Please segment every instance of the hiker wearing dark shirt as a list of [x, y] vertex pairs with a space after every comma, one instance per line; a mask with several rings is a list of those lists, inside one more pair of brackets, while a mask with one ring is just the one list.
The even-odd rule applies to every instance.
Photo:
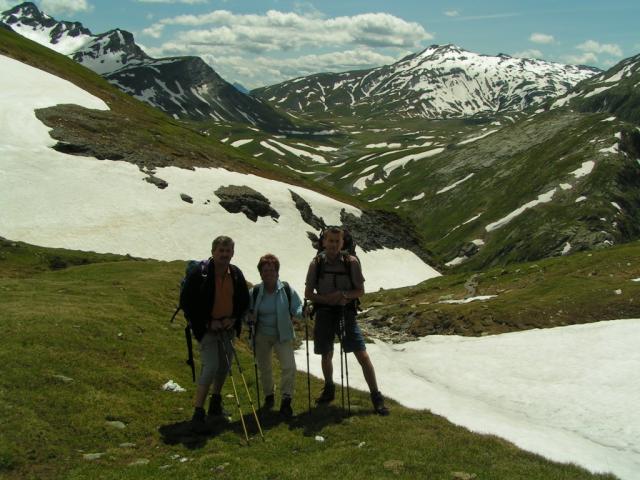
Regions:
[[[384, 398], [378, 389], [375, 371], [368, 354], [362, 334], [356, 320], [357, 307], [355, 301], [364, 294], [364, 280], [359, 261], [355, 256], [342, 253], [344, 233], [340, 227], [328, 227], [323, 236], [323, 252], [316, 256], [309, 266], [306, 279], [305, 297], [313, 302], [315, 313], [314, 340], [314, 353], [321, 355], [321, 363], [325, 384], [322, 394], [317, 400], [318, 403], [329, 403], [335, 399], [335, 386], [333, 382], [333, 343], [336, 336], [342, 336], [342, 346], [345, 352], [353, 352], [361, 367], [370, 392], [375, 413], [386, 416], [389, 412], [384, 403]], [[342, 322], [344, 331], [339, 331]]]
[[186, 278], [181, 300], [186, 316], [189, 320], [193, 332], [200, 345], [202, 367], [194, 400], [194, 413], [192, 419], [192, 426], [195, 431], [207, 431], [207, 425], [204, 404], [211, 386], [212, 393], [207, 414], [212, 419], [223, 416], [221, 391], [229, 369], [223, 343], [232, 341], [234, 328], [237, 335], [241, 334], [241, 321], [249, 306], [249, 293], [245, 279], [239, 268], [230, 263], [234, 253], [234, 242], [230, 237], [220, 236], [212, 242], [212, 255], [204, 272], [196, 269]]

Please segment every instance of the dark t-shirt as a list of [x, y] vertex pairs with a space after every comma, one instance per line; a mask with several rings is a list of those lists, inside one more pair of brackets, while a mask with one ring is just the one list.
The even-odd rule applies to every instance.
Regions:
[[[350, 255], [346, 257], [346, 266], [343, 260], [343, 255], [339, 255], [334, 262], [330, 262], [323, 252], [319, 256], [313, 259], [309, 266], [305, 284], [317, 293], [323, 295], [337, 291], [357, 289], [363, 287], [365, 280], [363, 276], [360, 264], [357, 258]], [[317, 282], [317, 258], [321, 256], [324, 263], [322, 269], [322, 274]], [[351, 274], [347, 272], [346, 267], [350, 268]]]

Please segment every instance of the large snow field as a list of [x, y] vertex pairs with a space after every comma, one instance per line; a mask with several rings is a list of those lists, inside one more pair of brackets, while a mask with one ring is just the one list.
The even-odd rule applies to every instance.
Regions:
[[[202, 258], [208, 257], [212, 238], [223, 233], [236, 241], [235, 263], [242, 268], [250, 281], [259, 281], [256, 267], [259, 256], [270, 251], [281, 258], [281, 276], [299, 290], [303, 290], [305, 274], [314, 253], [306, 232], [315, 230], [303, 221], [291, 197], [290, 189], [303, 197], [328, 224], [339, 223], [340, 209], [360, 216], [360, 210], [310, 190], [263, 178], [229, 171], [220, 168], [188, 170], [172, 167], [158, 169], [155, 174], [170, 184], [162, 190], [143, 180], [147, 176], [135, 166], [126, 162], [104, 161], [59, 153], [49, 147], [56, 143], [48, 134], [48, 129], [34, 116], [33, 109], [64, 103], [74, 103], [90, 108], [108, 108], [103, 102], [66, 81], [6, 57], [0, 56], [0, 70], [7, 73], [0, 78], [0, 205], [0, 236], [44, 246], [126, 254], [163, 260]], [[411, 252], [400, 248], [358, 253], [365, 271], [367, 290], [390, 288], [414, 284], [440, 274]], [[254, 223], [242, 214], [230, 214], [219, 205], [214, 190], [225, 185], [247, 185], [266, 196], [280, 216], [276, 221], [269, 217], [260, 218]], [[180, 193], [192, 196], [193, 205], [180, 200]]]
[[[375, 368], [380, 389], [386, 395], [411, 408], [427, 409], [475, 432], [499, 435], [526, 450], [540, 454], [555, 461], [576, 463], [594, 472], [611, 472], [626, 480], [640, 479], [640, 378], [639, 374], [640, 358], [640, 319], [629, 319], [504, 334], [486, 337], [428, 336], [415, 341], [395, 345], [378, 342], [367, 346]], [[367, 386], [355, 357], [349, 355], [350, 386], [367, 391]], [[306, 351], [304, 341], [296, 356], [299, 371], [306, 369]], [[319, 355], [311, 355], [311, 373], [322, 378]], [[337, 344], [334, 359], [334, 381], [340, 382], [340, 363], [339, 348]], [[306, 387], [300, 384], [297, 388], [300, 395]]]

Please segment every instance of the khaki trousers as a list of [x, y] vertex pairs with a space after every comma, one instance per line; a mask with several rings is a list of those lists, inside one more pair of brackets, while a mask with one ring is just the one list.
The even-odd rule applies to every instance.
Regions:
[[265, 395], [269, 395], [274, 393], [274, 388], [272, 368], [272, 354], [274, 351], [279, 361], [281, 370], [281, 396], [293, 397], [296, 369], [293, 346], [292, 341], [278, 342], [277, 337], [265, 335], [257, 333], [255, 339], [255, 350], [257, 363], [260, 374], [262, 387]]

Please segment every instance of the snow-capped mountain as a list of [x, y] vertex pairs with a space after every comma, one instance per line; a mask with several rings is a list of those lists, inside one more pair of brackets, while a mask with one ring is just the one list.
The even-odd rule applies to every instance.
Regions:
[[68, 55], [81, 48], [92, 39], [92, 33], [79, 22], [59, 21], [40, 11], [36, 5], [30, 2], [25, 2], [1, 13], [0, 20], [8, 25], [16, 32], [38, 43], [45, 45], [62, 54]]
[[108, 74], [128, 65], [139, 65], [144, 63], [154, 61], [135, 42], [132, 34], [124, 30], [116, 29], [105, 33], [92, 36], [90, 40], [82, 47], [75, 51], [70, 55], [74, 60], [88, 68], [102, 75]]
[[238, 122], [261, 126], [268, 130], [291, 129], [292, 125], [286, 118], [258, 99], [241, 93], [217, 74], [214, 70], [198, 57], [179, 57], [155, 59], [147, 55], [135, 42], [132, 34], [124, 30], [116, 29], [96, 35], [77, 22], [58, 21], [42, 12], [32, 2], [26, 2], [2, 13], [0, 20], [8, 25], [19, 34], [68, 56], [99, 74], [122, 90], [138, 99], [162, 110], [176, 118], [187, 118], [200, 120], [209, 119]]
[[223, 79], [207, 64], [200, 57], [174, 57], [159, 59], [148, 59], [144, 61], [134, 61], [117, 70], [104, 74], [105, 78], [125, 92], [178, 118], [204, 119], [209, 118], [222, 121], [235, 121], [257, 125], [273, 130], [290, 128], [291, 124], [261, 100], [242, 93]]
[[279, 107], [290, 111], [352, 115], [376, 116], [392, 114], [405, 117], [442, 118], [494, 114], [504, 112], [519, 111], [565, 93], [573, 85], [596, 74], [598, 70], [588, 67], [573, 66], [528, 59], [513, 58], [506, 55], [490, 56], [469, 52], [452, 45], [434, 45], [419, 53], [408, 56], [396, 63], [373, 69], [334, 74], [321, 74], [299, 78], [252, 92]]

